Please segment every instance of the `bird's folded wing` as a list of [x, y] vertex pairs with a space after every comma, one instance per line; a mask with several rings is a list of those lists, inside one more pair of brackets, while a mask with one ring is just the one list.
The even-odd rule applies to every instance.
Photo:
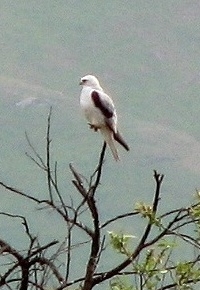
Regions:
[[91, 97], [96, 108], [97, 107], [99, 109], [106, 118], [110, 118], [113, 117], [113, 116], [115, 109], [111, 99], [104, 93], [103, 92], [99, 92], [94, 90], [91, 94]]

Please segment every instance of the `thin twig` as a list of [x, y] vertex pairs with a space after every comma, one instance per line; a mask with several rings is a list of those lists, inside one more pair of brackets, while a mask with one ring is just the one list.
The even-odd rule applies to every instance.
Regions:
[[25, 136], [29, 146], [34, 153], [37, 158], [39, 161], [39, 162], [31, 157], [31, 156], [28, 155], [28, 153], [25, 154], [32, 159], [39, 167], [43, 169], [47, 167], [46, 166], [43, 160], [36, 150], [35, 149], [30, 140], [28, 136], [27, 132], [25, 132]]
[[[104, 160], [104, 158], [106, 150], [106, 146], [107, 146], [106, 142], [104, 142], [103, 145], [100, 155], [99, 162], [96, 170], [95, 171], [96, 175], [96, 179], [93, 185], [92, 183], [89, 190], [89, 194], [91, 195], [94, 195], [98, 186], [99, 186], [101, 177], [102, 171]], [[93, 173], [92, 177], [94, 175]]]
[[50, 127], [51, 123], [50, 123], [51, 121], [52, 107], [50, 107], [50, 111], [48, 117], [48, 121], [46, 137], [46, 159], [47, 159], [46, 161], [47, 175], [48, 186], [50, 201], [53, 202], [53, 197], [51, 185], [51, 172], [50, 155], [50, 142], [51, 144], [50, 135]]
[[120, 219], [121, 219], [134, 216], [139, 214], [139, 212], [137, 211], [133, 211], [135, 212], [131, 212], [119, 215], [105, 222], [101, 225], [101, 228], [103, 228], [110, 224], [111, 223], [118, 221]]

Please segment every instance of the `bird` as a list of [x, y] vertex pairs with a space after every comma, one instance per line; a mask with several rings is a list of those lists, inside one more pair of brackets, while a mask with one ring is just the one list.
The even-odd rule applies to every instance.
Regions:
[[117, 128], [117, 115], [115, 107], [112, 99], [105, 93], [98, 80], [94, 75], [87, 75], [82, 77], [79, 84], [82, 86], [80, 97], [80, 106], [82, 111], [86, 118], [91, 129], [93, 129], [96, 133], [99, 129], [104, 139], [110, 148], [114, 158], [117, 162], [120, 158], [119, 157], [118, 151], [115, 145], [115, 141], [122, 145], [128, 152], [130, 148], [119, 132]]

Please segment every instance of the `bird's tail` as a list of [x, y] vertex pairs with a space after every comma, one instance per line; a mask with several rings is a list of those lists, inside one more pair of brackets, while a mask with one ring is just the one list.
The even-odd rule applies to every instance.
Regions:
[[110, 128], [104, 127], [100, 129], [101, 132], [104, 138], [104, 139], [110, 148], [112, 152], [113, 156], [117, 162], [119, 159], [119, 157], [117, 149], [115, 146], [113, 136], [113, 132], [109, 129]]
[[113, 136], [115, 140], [119, 143], [128, 151], [130, 150], [129, 146], [128, 145], [123, 138], [119, 132], [118, 130], [116, 133], [113, 133]]

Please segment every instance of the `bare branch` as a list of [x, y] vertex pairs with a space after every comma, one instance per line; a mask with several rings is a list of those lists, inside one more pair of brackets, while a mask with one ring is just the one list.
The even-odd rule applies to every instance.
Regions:
[[53, 198], [51, 186], [51, 172], [50, 155], [50, 142], [51, 144], [50, 135], [50, 124], [52, 111], [52, 107], [50, 107], [50, 111], [48, 117], [48, 121], [46, 137], [46, 160], [47, 176], [48, 186], [50, 201], [53, 202]]
[[77, 189], [85, 199], [87, 196], [87, 190], [83, 187], [83, 183], [80, 175], [75, 169], [72, 165], [71, 162], [69, 165], [70, 169], [72, 172], [74, 176], [75, 180], [72, 180], [73, 183]]
[[[101, 282], [111, 278], [116, 275], [121, 271], [127, 267], [139, 254], [147, 245], [147, 243], [145, 246], [145, 242], [151, 230], [152, 225], [151, 222], [152, 221], [149, 221], [144, 232], [144, 233], [141, 238], [138, 245], [132, 255], [123, 262], [114, 268], [107, 272], [103, 275], [95, 278], [93, 280], [93, 286], [97, 284], [101, 283]], [[163, 179], [164, 176], [159, 174], [158, 175], [156, 171], [154, 171], [154, 177], [156, 181], [156, 186], [154, 198], [153, 203], [153, 212], [156, 213], [158, 205], [160, 190]]]
[[59, 282], [59, 283], [64, 281], [64, 279], [60, 273], [59, 272], [57, 268], [50, 260], [43, 257], [37, 257], [33, 259], [32, 259], [29, 264], [29, 267], [37, 263], [41, 265], [46, 265], [50, 268], [52, 272]]
[[93, 276], [97, 265], [99, 249], [100, 247], [100, 237], [99, 222], [99, 218], [98, 211], [96, 205], [96, 203], [94, 199], [94, 195], [90, 195], [92, 196], [88, 196], [87, 202], [91, 212], [93, 218], [94, 230], [94, 234], [92, 238], [92, 242], [90, 255], [86, 270], [85, 280], [84, 283], [83, 290], [88, 290], [92, 289], [93, 285], [92, 284], [93, 280]]
[[44, 170], [45, 170], [46, 166], [43, 160], [36, 150], [35, 149], [30, 140], [27, 133], [25, 131], [25, 136], [29, 146], [38, 160], [38, 161], [32, 157], [27, 153], [26, 154], [38, 167]]
[[[92, 176], [94, 176], [96, 173], [96, 179], [93, 185], [90, 186], [90, 194], [94, 195], [98, 186], [99, 185], [102, 172], [102, 168], [103, 166], [105, 153], [107, 144], [106, 143], [105, 141], [103, 144], [103, 145], [99, 160], [99, 164], [98, 164], [97, 168]], [[92, 182], [91, 183], [92, 185]]]
[[139, 212], [137, 211], [133, 211], [135, 212], [131, 212], [119, 215], [105, 222], [101, 225], [101, 228], [103, 228], [110, 224], [111, 223], [118, 221], [120, 219], [121, 219], [134, 216], [139, 214]]

